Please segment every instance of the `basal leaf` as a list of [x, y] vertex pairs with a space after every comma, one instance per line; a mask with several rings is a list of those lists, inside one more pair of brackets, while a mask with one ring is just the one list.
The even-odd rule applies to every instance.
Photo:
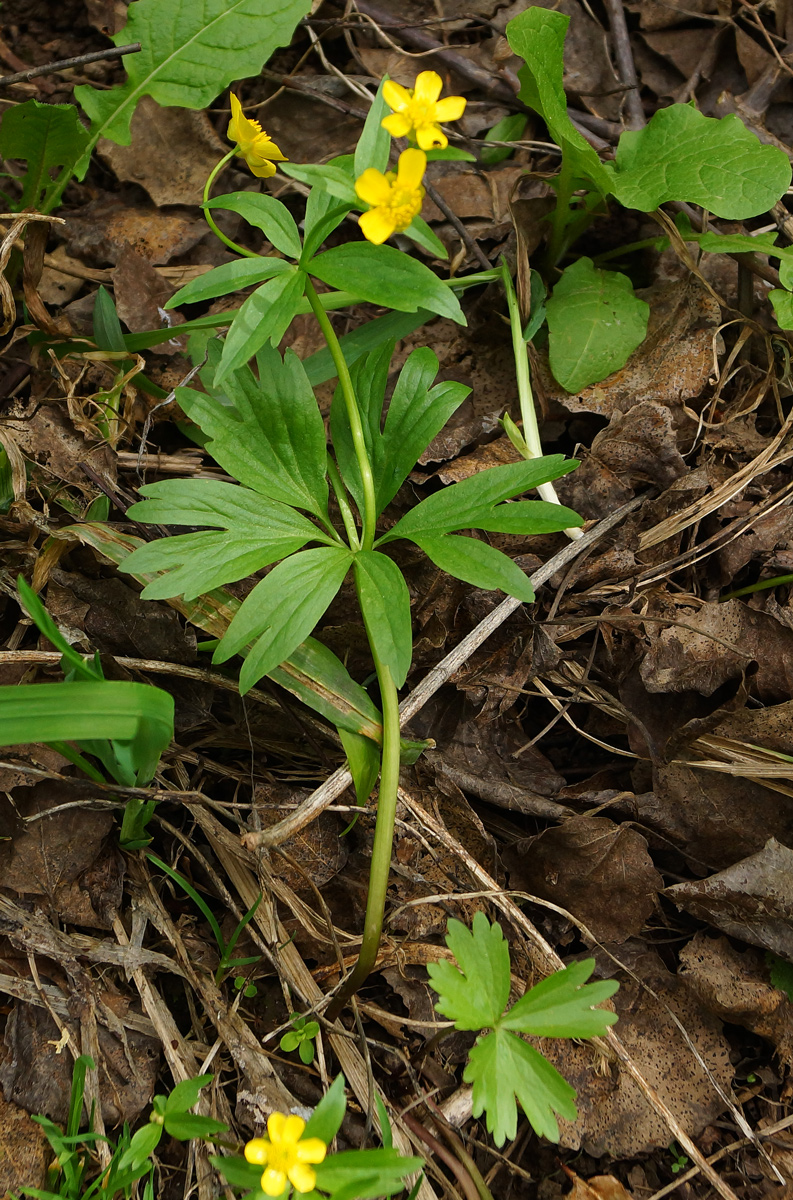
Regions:
[[[513, 113], [503, 118], [484, 135], [485, 141], [516, 141], [522, 139], [527, 123], [527, 116], [522, 113]], [[494, 164], [509, 158], [514, 152], [510, 147], [487, 146], [481, 150], [481, 159], [483, 163]]]
[[296, 261], [301, 257], [302, 245], [298, 229], [293, 217], [285, 205], [274, 197], [263, 193], [238, 192], [217, 197], [208, 201], [204, 207], [213, 209], [217, 208], [237, 213], [250, 225], [263, 231], [266, 237], [277, 250]]
[[403, 575], [395, 563], [384, 554], [374, 551], [359, 551], [354, 558], [355, 579], [363, 618], [369, 640], [383, 663], [389, 668], [395, 684], [398, 689], [404, 684], [412, 659], [412, 638], [409, 594]]
[[232, 293], [291, 270], [290, 265], [282, 259], [259, 257], [238, 259], [223, 264], [192, 280], [167, 301], [165, 308], [172, 309], [184, 304], [197, 302]]
[[326, 437], [324, 424], [300, 360], [289, 349], [282, 360], [277, 350], [268, 346], [258, 354], [259, 381], [246, 366], [227, 377], [224, 387], [235, 408], [223, 407], [204, 393], [182, 388], [177, 389], [177, 399], [188, 417], [196, 423], [209, 438], [207, 449], [224, 470], [248, 487], [270, 498], [308, 511], [327, 520]]
[[63, 190], [88, 143], [89, 135], [81, 123], [74, 105], [51, 105], [30, 99], [5, 110], [0, 128], [0, 152], [5, 159], [26, 161], [27, 169], [21, 180], [22, 192], [17, 203], [19, 209], [31, 208], [44, 213], [50, 213], [58, 204]]
[[534, 601], [534, 591], [526, 574], [504, 553], [484, 541], [460, 535], [440, 534], [435, 536], [414, 535], [413, 540], [441, 570], [476, 587], [491, 590], [498, 589], [525, 602]]
[[216, 386], [226, 380], [231, 373], [244, 366], [267, 343], [278, 344], [295, 315], [304, 294], [305, 274], [295, 268], [278, 274], [260, 287], [246, 299], [232, 322], [225, 340], [221, 360], [215, 375]]
[[404, 312], [415, 312], [421, 307], [466, 325], [465, 319], [456, 296], [428, 267], [393, 247], [362, 242], [352, 242], [323, 252], [313, 258], [305, 267], [313, 275], [334, 287], [350, 292], [364, 300]]
[[[498, 503], [568, 473], [577, 465], [576, 460], [565, 460], [564, 455], [551, 455], [517, 463], [491, 468], [452, 485], [428, 497], [402, 518], [391, 530], [378, 540], [378, 546], [399, 538], [413, 539], [414, 535], [431, 536], [461, 529], [486, 528], [479, 524], [480, 520], [490, 522], [500, 517], [500, 510], [494, 508]], [[574, 523], [580, 523], [580, 519], [574, 513], [570, 513]]]
[[706, 117], [690, 105], [677, 104], [657, 111], [644, 129], [624, 132], [620, 137], [614, 165], [607, 168], [611, 179], [610, 189], [620, 203], [626, 207], [648, 212], [671, 200], [694, 202], [725, 219], [742, 219], [766, 212], [785, 192], [791, 182], [791, 165], [785, 153], [776, 147], [763, 144], [734, 113], [719, 119]]
[[515, 1138], [517, 1130], [516, 1098], [536, 1133], [554, 1142], [559, 1142], [559, 1131], [554, 1112], [571, 1121], [576, 1120], [575, 1091], [541, 1054], [514, 1034], [504, 1030], [497, 1030], [482, 1038], [472, 1049], [463, 1076], [464, 1080], [472, 1084], [472, 1110], [475, 1117], [485, 1114], [487, 1128], [497, 1146]]
[[[141, 96], [151, 95], [160, 105], [204, 109], [233, 81], [256, 75], [278, 46], [287, 45], [299, 20], [308, 12], [311, 0], [269, 0], [264, 8], [260, 0], [203, 0], [199, 3], [187, 3], [183, 0], [139, 0], [130, 5], [128, 23], [112, 37], [117, 46], [140, 41], [143, 50], [122, 60], [128, 76], [125, 84], [103, 92], [86, 85], [75, 88], [75, 96], [91, 119], [92, 144], [102, 136], [127, 146], [130, 142], [130, 119]], [[86, 158], [81, 165], [83, 175], [88, 164]]]
[[213, 658], [213, 662], [224, 662], [253, 643], [245, 657], [240, 676], [240, 691], [243, 695], [263, 676], [282, 663], [313, 630], [338, 591], [351, 564], [352, 555], [345, 548], [323, 547], [296, 553], [277, 565], [250, 593], [232, 621]]
[[570, 393], [576, 393], [621, 368], [645, 337], [649, 312], [647, 303], [635, 296], [630, 279], [621, 273], [594, 268], [591, 258], [582, 257], [565, 269], [547, 304], [550, 367], [556, 380]]
[[525, 60], [526, 65], [517, 73], [522, 85], [519, 98], [543, 118], [551, 135], [562, 150], [566, 168], [575, 176], [584, 176], [605, 196], [610, 189], [610, 177], [595, 151], [573, 125], [567, 113], [567, 103], [563, 85], [563, 55], [565, 35], [570, 18], [558, 12], [536, 7], [530, 7], [507, 23], [506, 33], [511, 49]]
[[560, 1037], [583, 1038], [603, 1035], [609, 1026], [617, 1022], [617, 1013], [592, 1007], [611, 997], [618, 989], [618, 981], [609, 980], [586, 984], [594, 968], [595, 959], [588, 959], [572, 964], [563, 970], [555, 972], [529, 990], [510, 1009], [501, 1022], [502, 1028], [522, 1031], [540, 1037]]
[[477, 1030], [497, 1024], [509, 997], [510, 983], [510, 966], [509, 949], [498, 923], [491, 924], [480, 910], [475, 914], [471, 930], [455, 919], [449, 920], [446, 941], [456, 960], [459, 968], [446, 961], [427, 964], [432, 987], [440, 995], [435, 1010], [454, 1021], [458, 1030]]

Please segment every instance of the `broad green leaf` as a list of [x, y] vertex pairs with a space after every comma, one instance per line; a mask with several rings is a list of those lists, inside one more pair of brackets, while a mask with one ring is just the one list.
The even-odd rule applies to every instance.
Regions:
[[476, 587], [488, 590], [500, 590], [525, 602], [534, 601], [534, 592], [528, 577], [507, 555], [485, 542], [465, 536], [451, 534], [439, 534], [435, 536], [414, 535], [413, 540], [441, 570]]
[[[298, 22], [310, 10], [310, 0], [269, 0], [264, 9], [261, 0], [203, 0], [199, 3], [187, 3], [183, 0], [139, 0], [130, 5], [128, 23], [112, 37], [117, 46], [140, 41], [143, 50], [122, 59], [128, 78], [124, 84], [103, 92], [86, 85], [75, 88], [75, 97], [92, 120], [92, 145], [102, 136], [124, 145], [130, 144], [130, 121], [140, 97], [150, 94], [159, 105], [204, 109], [233, 81], [256, 75], [278, 46], [287, 45]], [[82, 175], [89, 164], [86, 156], [81, 163]]]
[[163, 1129], [161, 1124], [150, 1123], [143, 1126], [133, 1135], [128, 1148], [121, 1156], [116, 1166], [117, 1171], [139, 1164], [147, 1158], [158, 1145], [162, 1135]]
[[282, 172], [312, 187], [318, 187], [352, 207], [357, 207], [359, 203], [350, 171], [334, 163], [323, 164], [299, 164], [288, 162], [281, 165]]
[[357, 590], [363, 618], [369, 640], [381, 661], [388, 667], [397, 689], [404, 684], [412, 659], [412, 637], [409, 593], [402, 573], [394, 562], [384, 554], [374, 551], [359, 551], [354, 557], [354, 567]]
[[793, 292], [781, 289], [771, 289], [768, 295], [774, 310], [774, 314], [781, 330], [793, 329]]
[[173, 309], [184, 304], [193, 303], [221, 296], [241, 290], [291, 270], [290, 265], [282, 259], [274, 258], [242, 258], [223, 264], [192, 280], [167, 301], [165, 309]]
[[607, 999], [618, 990], [619, 984], [614, 980], [601, 981], [593, 984], [585, 984], [595, 966], [595, 959], [586, 959], [572, 964], [563, 970], [555, 972], [525, 993], [501, 1020], [500, 1027], [543, 1037], [585, 1038], [603, 1035], [618, 1019], [616, 1013], [592, 1007]]
[[422, 308], [454, 320], [463, 326], [466, 322], [456, 297], [426, 265], [393, 247], [362, 242], [352, 242], [323, 252], [313, 258], [305, 267], [313, 275], [334, 287], [352, 292], [363, 300], [404, 312], [415, 312]]
[[610, 177], [594, 150], [573, 125], [567, 113], [567, 103], [563, 85], [563, 52], [565, 35], [570, 18], [557, 12], [531, 6], [508, 22], [505, 30], [512, 51], [524, 59], [526, 65], [517, 73], [522, 85], [519, 98], [543, 118], [552, 137], [562, 150], [565, 167], [572, 175], [585, 177], [605, 196], [610, 190]]
[[[491, 468], [452, 485], [428, 497], [414, 508], [377, 542], [378, 546], [399, 538], [412, 539], [414, 535], [426, 536], [473, 528], [501, 529], [500, 517], [507, 514], [509, 506], [495, 508], [498, 503], [567, 474], [577, 466], [576, 460], [566, 460], [563, 455], [551, 455], [517, 463]], [[577, 515], [559, 506], [562, 516], [571, 518], [574, 523], [581, 523]]]
[[246, 1193], [250, 1193], [259, 1200], [262, 1194], [260, 1187], [262, 1172], [262, 1166], [249, 1163], [240, 1156], [226, 1156], [220, 1157], [210, 1156], [209, 1161], [226, 1181], [236, 1187], [244, 1189]]
[[263, 231], [266, 237], [277, 250], [296, 261], [301, 257], [302, 245], [298, 229], [293, 217], [285, 205], [274, 197], [263, 193], [238, 192], [219, 196], [208, 201], [204, 207], [212, 209], [216, 208], [237, 213], [250, 225]]
[[165, 1101], [164, 1112], [168, 1114], [187, 1113], [197, 1102], [202, 1088], [213, 1079], [210, 1073], [182, 1081], [176, 1085]]
[[623, 206], [649, 212], [669, 201], [686, 201], [698, 204], [721, 218], [742, 219], [766, 212], [785, 192], [791, 182], [791, 165], [785, 153], [776, 147], [762, 144], [735, 114], [718, 119], [706, 117], [690, 105], [677, 104], [657, 111], [644, 129], [624, 132], [619, 139], [614, 165], [607, 168], [611, 181], [609, 189]]
[[793, 290], [793, 252], [783, 255], [777, 250], [776, 252], [780, 258], [779, 274], [782, 287], [788, 290]]
[[344, 730], [377, 743], [382, 740], [382, 720], [380, 712], [363, 687], [352, 679], [343, 663], [331, 650], [312, 637], [308, 637], [289, 657], [289, 662], [270, 671], [271, 678], [337, 726], [340, 732]]
[[220, 363], [215, 375], [215, 385], [225, 381], [232, 372], [246, 365], [261, 348], [270, 342], [277, 346], [295, 315], [304, 293], [304, 272], [295, 269], [277, 275], [261, 286], [245, 300], [234, 319], [227, 334]]
[[358, 733], [337, 726], [338, 731], [347, 759], [348, 766], [353, 778], [357, 803], [360, 807], [364, 806], [373, 788], [380, 770], [380, 749], [376, 742]]
[[209, 437], [207, 449], [223, 469], [246, 486], [270, 498], [308, 511], [327, 520], [328, 487], [326, 478], [327, 460], [325, 426], [299, 358], [289, 349], [283, 359], [274, 347], [264, 347], [257, 357], [259, 381], [246, 366], [232, 374], [225, 380], [225, 389], [235, 408], [222, 407], [205, 393], [177, 388], [177, 400], [185, 412]]
[[501, 505], [495, 511], [492, 517], [482, 516], [477, 528], [491, 532], [498, 532], [524, 536], [551, 533], [575, 526], [580, 526], [584, 523], [582, 517], [569, 508], [555, 503], [543, 501], [517, 501], [506, 505]]
[[[329, 1156], [315, 1168], [317, 1177], [316, 1188], [337, 1198], [343, 1185], [357, 1185], [361, 1190], [345, 1194], [365, 1200], [369, 1198], [402, 1190], [404, 1178], [421, 1168], [423, 1160], [416, 1157], [401, 1156], [395, 1149], [376, 1149], [343, 1151]], [[378, 1183], [381, 1190], [377, 1190]]]
[[435, 1010], [454, 1022], [458, 1030], [478, 1030], [498, 1024], [509, 997], [510, 983], [510, 959], [508, 945], [498, 924], [491, 925], [484, 913], [478, 911], [474, 917], [471, 931], [459, 920], [449, 919], [446, 942], [457, 962], [458, 968], [446, 961], [427, 964], [432, 988], [440, 995]]
[[255, 642], [248, 650], [240, 675], [240, 691], [243, 695], [262, 677], [281, 664], [313, 630], [338, 591], [351, 565], [351, 553], [343, 548], [324, 547], [296, 553], [277, 565], [248, 595], [214, 654], [213, 662], [224, 662]]
[[215, 480], [165, 480], [146, 486], [140, 492], [147, 498], [131, 507], [132, 519], [146, 523], [172, 525], [206, 525], [224, 532], [197, 532], [155, 540], [141, 547], [120, 568], [127, 573], [165, 572], [143, 590], [146, 599], [161, 599], [182, 594], [189, 600], [222, 585], [244, 578], [301, 548], [307, 541], [318, 540], [331, 544], [331, 539], [293, 508], [264, 497], [244, 487]]
[[213, 1137], [217, 1134], [227, 1132], [229, 1128], [226, 1124], [213, 1118], [197, 1114], [183, 1113], [176, 1113], [172, 1115], [166, 1115], [164, 1122], [165, 1132], [179, 1140], [185, 1141], [195, 1138], [203, 1139]]
[[28, 168], [21, 179], [22, 193], [15, 203], [19, 210], [29, 208], [48, 214], [58, 205], [62, 193], [88, 143], [89, 137], [74, 106], [46, 104], [32, 99], [5, 109], [0, 130], [0, 153], [5, 160], [24, 160]]
[[576, 393], [624, 366], [630, 355], [644, 341], [650, 309], [647, 303], [635, 296], [630, 279], [622, 273], [595, 268], [590, 258], [582, 257], [565, 269], [547, 304], [550, 367], [556, 380], [570, 393]]
[[571, 1121], [576, 1120], [575, 1091], [538, 1051], [510, 1032], [497, 1030], [480, 1040], [472, 1049], [463, 1076], [465, 1081], [472, 1084], [472, 1110], [475, 1117], [485, 1114], [487, 1128], [497, 1146], [515, 1138], [517, 1130], [516, 1098], [536, 1133], [554, 1142], [559, 1142], [559, 1131], [554, 1112]]
[[[527, 123], [527, 117], [522, 113], [513, 113], [503, 118], [484, 135], [484, 141], [516, 141], [522, 139]], [[483, 163], [494, 164], [509, 158], [514, 152], [510, 147], [485, 146], [481, 152], [481, 159]]]
[[403, 234], [433, 257], [448, 260], [448, 252], [443, 243], [420, 216], [415, 216]]
[[347, 1107], [345, 1092], [345, 1080], [343, 1075], [339, 1074], [318, 1104], [309, 1119], [303, 1132], [302, 1138], [317, 1137], [329, 1145], [340, 1129]]
[[428, 162], [437, 161], [455, 161], [476, 162], [476, 156], [460, 148], [452, 146], [428, 150], [426, 154]]
[[320, 187], [315, 185], [310, 191], [306, 204], [303, 247], [300, 263], [302, 268], [319, 249], [331, 232], [336, 229], [352, 207], [349, 202], [341, 201]]
[[383, 98], [383, 85], [390, 78], [386, 73], [381, 80], [375, 98], [370, 107], [354, 154], [353, 173], [356, 179], [360, 177], [366, 169], [373, 168], [384, 173], [388, 166], [391, 143], [390, 133], [382, 126], [382, 120], [390, 111]]

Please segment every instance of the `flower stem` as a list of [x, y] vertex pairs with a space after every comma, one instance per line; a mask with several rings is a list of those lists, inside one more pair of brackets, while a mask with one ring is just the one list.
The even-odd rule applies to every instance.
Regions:
[[361, 548], [369, 551], [374, 543], [376, 515], [374, 479], [371, 464], [366, 446], [359, 408], [348, 367], [337, 336], [310, 279], [306, 276], [305, 295], [317, 319], [334, 362], [346, 407], [357, 461], [361, 477], [363, 494], [363, 525]]
[[327, 458], [328, 476], [339, 507], [350, 547], [353, 551], [360, 549], [360, 541], [355, 524], [354, 518], [345, 487], [337, 466], [332, 456], [328, 453]]
[[383, 718], [383, 746], [377, 816], [370, 869], [369, 886], [362, 943], [358, 960], [354, 969], [328, 1010], [328, 1018], [334, 1020], [347, 1002], [357, 991], [373, 969], [380, 944], [391, 860], [398, 791], [401, 747], [398, 693], [388, 666], [382, 662], [374, 646], [370, 643], [380, 688]]
[[[524, 340], [518, 301], [507, 265], [502, 263], [502, 277], [507, 297], [519, 399], [525, 444], [524, 456], [528, 458], [542, 457], [543, 453], [531, 384], [527, 344]], [[549, 482], [538, 486], [537, 491], [544, 500], [550, 503], [561, 504], [553, 485]], [[570, 527], [563, 532], [573, 541], [584, 535], [578, 527]]]
[[230, 239], [220, 230], [206, 205], [209, 199], [209, 193], [216, 177], [225, 166], [236, 154], [239, 148], [235, 146], [215, 166], [208, 177], [204, 187], [203, 196], [204, 207], [203, 212], [208, 225], [219, 240], [230, 249], [245, 257], [260, 257], [257, 253], [241, 246]]

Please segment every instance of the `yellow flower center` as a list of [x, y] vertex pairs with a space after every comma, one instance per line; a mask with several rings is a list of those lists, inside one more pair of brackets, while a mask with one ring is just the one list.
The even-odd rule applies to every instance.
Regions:
[[409, 189], [393, 184], [392, 191], [386, 206], [389, 209], [397, 231], [402, 231], [410, 225], [414, 217], [420, 213], [422, 207], [423, 189]]

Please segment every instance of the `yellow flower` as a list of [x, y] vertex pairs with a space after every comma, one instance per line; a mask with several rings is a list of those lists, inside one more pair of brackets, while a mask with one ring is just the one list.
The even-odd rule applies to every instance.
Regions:
[[300, 1140], [306, 1124], [300, 1116], [274, 1113], [268, 1118], [267, 1127], [269, 1138], [254, 1138], [245, 1145], [244, 1154], [248, 1162], [266, 1167], [261, 1178], [261, 1189], [267, 1196], [276, 1197], [282, 1195], [288, 1180], [299, 1193], [307, 1193], [314, 1189], [316, 1182], [316, 1173], [309, 1164], [318, 1164], [324, 1160], [327, 1150], [326, 1144], [316, 1136]]
[[426, 156], [423, 151], [412, 148], [404, 151], [399, 158], [397, 172], [390, 171], [385, 174], [374, 168], [369, 168], [356, 180], [355, 187], [358, 197], [372, 207], [360, 216], [359, 224], [367, 240], [376, 244], [382, 243], [395, 232], [400, 232], [406, 229], [421, 210], [424, 192], [421, 182], [426, 166]]
[[382, 125], [395, 137], [408, 137], [423, 150], [446, 147], [449, 141], [437, 123], [455, 120], [462, 116], [466, 103], [464, 97], [452, 96], [439, 100], [442, 84], [441, 77], [434, 71], [424, 71], [417, 76], [414, 89], [407, 89], [391, 80], [386, 81], [383, 86], [383, 97], [394, 113], [382, 120]]
[[260, 123], [244, 116], [240, 102], [235, 95], [230, 94], [232, 116], [226, 133], [229, 140], [238, 144], [240, 156], [244, 157], [253, 174], [261, 178], [268, 178], [276, 173], [275, 161], [287, 161], [286, 158], [268, 135], [263, 131]]

